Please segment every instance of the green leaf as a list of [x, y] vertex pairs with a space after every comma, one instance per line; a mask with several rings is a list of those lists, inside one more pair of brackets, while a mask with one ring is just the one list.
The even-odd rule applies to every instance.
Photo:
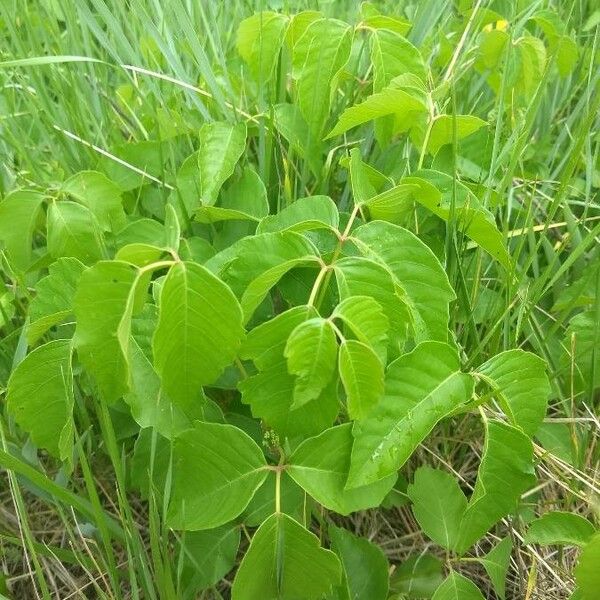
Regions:
[[497, 421], [486, 422], [486, 438], [483, 456], [479, 467], [477, 481], [461, 524], [460, 538], [456, 548], [459, 553], [463, 553], [501, 519], [515, 510], [522, 494], [529, 488], [535, 480], [532, 462], [533, 450], [531, 440], [517, 428]]
[[216, 204], [217, 196], [223, 184], [233, 173], [236, 164], [244, 151], [246, 143], [246, 127], [244, 123], [234, 125], [224, 122], [211, 122], [202, 125], [199, 135], [199, 147], [197, 155], [199, 173], [198, 190], [199, 195], [197, 204], [212, 205]]
[[572, 544], [580, 546], [586, 545], [590, 540], [596, 531], [594, 525], [584, 517], [574, 513], [556, 511], [546, 513], [541, 517], [531, 522], [524, 539], [525, 544], [555, 545], [564, 544]]
[[14, 370], [9, 380], [7, 394], [7, 407], [18, 425], [31, 436], [36, 445], [45, 449], [62, 460], [70, 460], [73, 446], [73, 380], [71, 364], [71, 340], [54, 340], [33, 350]]
[[289, 373], [296, 376], [292, 409], [296, 409], [319, 396], [331, 379], [336, 366], [337, 352], [336, 336], [330, 322], [321, 318], [315, 318], [303, 322], [296, 327], [289, 336], [284, 352], [287, 362]]
[[421, 98], [411, 91], [400, 89], [393, 86], [389, 86], [379, 92], [375, 93], [359, 104], [345, 109], [332, 131], [327, 135], [326, 140], [337, 136], [357, 126], [375, 119], [389, 115], [394, 115], [397, 123], [405, 123], [406, 126], [399, 127], [395, 125], [394, 129], [396, 133], [407, 130], [412, 122], [416, 120], [419, 116], [427, 114], [427, 107], [423, 102]]
[[72, 312], [75, 293], [79, 279], [86, 267], [76, 258], [60, 258], [49, 266], [47, 275], [36, 283], [36, 294], [29, 305], [28, 313], [30, 320], [27, 331], [27, 338], [30, 345], [34, 344], [48, 329], [61, 322]]
[[45, 195], [38, 192], [27, 190], [17, 190], [7, 195], [0, 203], [0, 240], [3, 244], [9, 259], [10, 264], [17, 270], [23, 272], [29, 267], [32, 261], [32, 248], [33, 236]]
[[391, 581], [391, 591], [406, 595], [409, 598], [431, 598], [435, 591], [441, 584], [443, 580], [443, 563], [436, 557], [430, 554], [424, 553], [409, 556], [408, 559], [401, 563], [393, 575]]
[[456, 572], [452, 571], [451, 573], [436, 591], [431, 600], [485, 600], [479, 588], [470, 580]]
[[316, 437], [307, 439], [301, 443], [290, 457], [287, 473], [316, 500], [328, 509], [344, 515], [357, 511], [378, 506], [393, 486], [396, 479], [395, 474], [369, 485], [348, 490], [344, 488], [348, 473], [352, 444], [352, 425], [348, 423], [325, 430]]
[[482, 365], [477, 372], [482, 375], [492, 388], [502, 407], [513, 424], [519, 427], [530, 436], [535, 434], [542, 422], [546, 414], [548, 400], [551, 390], [545, 370], [545, 362], [534, 354], [518, 349], [514, 349], [499, 354]]
[[502, 234], [496, 226], [493, 215], [482, 206], [476, 196], [464, 185], [446, 174], [432, 170], [419, 170], [413, 176], [402, 178], [401, 183], [413, 183], [421, 187], [420, 192], [414, 193], [414, 199], [442, 219], [447, 222], [452, 218], [456, 220], [456, 226], [506, 268], [510, 266], [510, 257], [505, 246]]
[[335, 204], [328, 196], [318, 195], [298, 199], [288, 206], [284, 208], [275, 215], [270, 215], [261, 220], [256, 233], [267, 233], [286, 230], [290, 230], [299, 232], [316, 229], [337, 229], [339, 225], [339, 213]]
[[597, 568], [600, 563], [600, 534], [596, 534], [584, 548], [581, 553], [578, 563], [574, 571], [576, 581], [583, 600], [595, 600], [597, 593], [600, 588], [600, 570]]
[[386, 364], [389, 321], [380, 304], [370, 296], [350, 296], [337, 305], [331, 317], [339, 319], [349, 328], [359, 341], [371, 348], [379, 358], [382, 364]]
[[506, 580], [508, 569], [510, 565], [510, 557], [512, 550], [512, 541], [510, 537], [506, 537], [496, 545], [483, 557], [478, 559], [478, 562], [482, 564], [491, 580], [495, 591], [501, 600], [504, 600], [506, 596], [505, 587], [506, 589]]
[[74, 339], [74, 344], [78, 357], [84, 366], [94, 377], [102, 394], [108, 402], [114, 402], [128, 390], [129, 370], [127, 362], [129, 335], [133, 305], [134, 288], [138, 278], [138, 270], [131, 264], [118, 261], [101, 261], [85, 271], [80, 278], [74, 302], [74, 311], [76, 318], [76, 329]]
[[348, 24], [338, 20], [329, 18], [314, 21], [306, 29], [293, 48], [293, 66], [297, 81], [297, 103], [306, 122], [313, 139], [317, 140], [321, 138], [324, 126], [329, 114], [331, 98], [336, 87], [337, 77], [349, 58], [352, 41], [352, 32]]
[[352, 239], [366, 256], [386, 266], [393, 276], [395, 282], [402, 292], [402, 297], [411, 313], [416, 341], [433, 340], [446, 341], [448, 336], [449, 304], [456, 298], [444, 269], [430, 248], [409, 231], [395, 225], [379, 222], [373, 222], [361, 226], [352, 233]]
[[421, 188], [412, 184], [400, 184], [369, 199], [364, 204], [367, 208], [370, 219], [399, 223], [404, 222], [414, 206], [413, 194]]
[[415, 473], [413, 483], [408, 486], [407, 493], [412, 502], [412, 511], [422, 530], [436, 543], [449, 550], [457, 544], [462, 516], [467, 506], [467, 499], [453, 476], [443, 471], [424, 466], [419, 468]]
[[246, 434], [235, 426], [196, 421], [193, 428], [179, 435], [175, 440], [173, 448], [173, 490], [167, 516], [168, 525], [174, 529], [197, 530], [214, 528], [224, 524], [238, 516], [247, 506], [255, 492], [268, 475], [267, 467], [261, 448]]
[[249, 548], [240, 565], [232, 587], [232, 600], [261, 600], [269, 598], [276, 598], [282, 600], [317, 600], [339, 583], [341, 578], [341, 566], [336, 554], [320, 547], [318, 538], [288, 516], [282, 513], [273, 515], [263, 523], [254, 535]]
[[181, 539], [179, 550], [183, 565], [182, 580], [186, 582], [185, 590], [189, 591], [203, 589], [216, 585], [235, 565], [240, 539], [240, 526], [228, 524], [211, 530], [187, 532]]
[[286, 15], [269, 11], [261, 11], [243, 20], [238, 27], [236, 45], [239, 54], [248, 65], [253, 76], [259, 83], [264, 84], [270, 80], [278, 61], [278, 57], [285, 35], [289, 20]]
[[56, 258], [63, 257], [73, 257], [88, 265], [93, 263], [103, 258], [104, 248], [101, 231], [98, 223], [92, 212], [85, 206], [69, 201], [51, 202], [48, 211], [47, 219], [48, 235], [48, 250], [52, 257]]
[[126, 219], [122, 204], [121, 189], [103, 174], [95, 171], [82, 171], [67, 179], [61, 186], [61, 192], [66, 193], [85, 206], [93, 213], [103, 231], [111, 231], [115, 232], [125, 226]]
[[352, 455], [351, 466], [347, 486], [351, 488], [371, 483], [396, 472], [406, 461], [417, 447], [439, 421], [470, 399], [473, 387], [472, 377], [460, 372], [460, 363], [457, 351], [442, 342], [422, 342], [413, 351], [403, 355], [390, 364], [386, 373], [385, 394], [366, 420], [355, 423], [353, 433], [355, 439]]
[[385, 600], [388, 596], [388, 573], [389, 565], [386, 557], [380, 548], [366, 539], [354, 535], [345, 529], [331, 526], [328, 529], [333, 549], [340, 559], [343, 571], [343, 582], [338, 595], [341, 600]]
[[[442, 146], [460, 141], [486, 125], [487, 123], [478, 117], [471, 115], [453, 115], [443, 114], [435, 117], [430, 130], [429, 137], [427, 141], [427, 151], [434, 156]], [[421, 147], [424, 143], [424, 139], [418, 143]]]
[[382, 363], [375, 352], [367, 345], [355, 340], [344, 340], [339, 349], [339, 370], [340, 378], [345, 390], [347, 399], [347, 408], [349, 416], [353, 420], [366, 418], [384, 393], [384, 368]]
[[153, 342], [155, 367], [161, 378], [164, 390], [176, 403], [186, 403], [201, 396], [201, 386], [214, 383], [225, 368], [235, 360], [244, 333], [240, 306], [228, 286], [203, 267], [192, 262], [179, 262], [171, 268], [162, 286], [160, 297], [159, 319]]

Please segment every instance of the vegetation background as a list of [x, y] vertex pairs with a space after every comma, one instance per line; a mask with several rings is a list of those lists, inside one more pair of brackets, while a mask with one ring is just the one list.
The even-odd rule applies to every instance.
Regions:
[[[79, 171], [96, 170], [117, 184], [128, 214], [163, 222], [170, 196], [182, 186], [182, 163], [199, 148], [199, 131], [206, 122], [246, 123], [248, 139], [240, 164], [253, 167], [265, 187], [271, 213], [279, 213], [298, 198], [320, 194], [330, 196], [343, 214], [353, 210], [353, 189], [347, 169], [349, 150], [358, 147], [362, 160], [394, 183], [417, 167], [430, 166], [471, 182], [483, 206], [492, 213], [514, 269], [502, 269], [453, 222], [416, 216], [413, 228], [441, 259], [458, 299], [450, 307], [450, 330], [471, 368], [504, 350], [524, 347], [546, 360], [551, 388], [549, 410], [534, 440], [537, 485], [524, 494], [516, 516], [499, 524], [459, 566], [491, 598], [498, 597], [480, 557], [507, 534], [515, 545], [508, 567], [507, 598], [547, 599], [577, 597], [574, 569], [581, 549], [577, 545], [523, 543], [528, 522], [548, 510], [584, 515], [596, 527], [600, 522], [598, 387], [600, 383], [600, 52], [600, 10], [594, 0], [439, 0], [374, 2], [371, 7], [344, 0], [301, 1], [75, 0], [3, 0], [0, 6], [0, 197], [22, 187], [56, 199], [65, 193], [64, 182]], [[232, 576], [223, 573], [203, 591], [190, 583], [184, 567], [174, 559], [182, 540], [165, 526], [159, 499], [133, 491], [129, 481], [137, 425], [126, 411], [96, 409], [80, 398], [75, 405], [77, 460], [74, 468], [39, 451], [2, 402], [0, 417], [0, 598], [229, 598]], [[297, 100], [285, 58], [272, 64], [275, 75], [268, 83], [257, 78], [239, 52], [238, 27], [257, 10], [292, 14], [313, 10], [356, 27], [351, 55], [337, 79], [326, 120], [330, 131], [347, 108], [360, 103], [373, 93], [373, 68], [365, 57], [369, 50], [364, 15], [379, 13], [412, 23], [406, 37], [421, 51], [437, 108], [446, 113], [475, 116], [490, 124], [484, 135], [452, 130], [435, 155], [419, 150], [418, 138], [401, 135], [382, 145], [371, 123], [321, 143], [279, 121], [274, 106]], [[384, 552], [392, 572], [390, 597], [431, 597], [449, 560], [447, 551], [432, 543], [413, 513], [403, 490], [383, 508], [326, 518], [376, 543]], [[39, 227], [33, 238], [35, 265], [21, 278], [0, 246], [0, 395], [6, 395], [10, 374], [26, 354], [29, 305], [48, 266], [45, 232]], [[466, 415], [459, 415], [434, 430], [402, 470], [407, 481], [423, 465], [449, 469], [466, 490], [473, 487], [483, 449], [482, 430]], [[0, 236], [5, 248], [27, 237], [26, 227], [0, 211]], [[213, 243], [221, 251], [249, 231], [239, 225], [217, 230]], [[503, 62], [500, 47], [503, 34], [520, 53], [511, 63]], [[126, 533], [126, 542], [113, 542], [106, 530], [117, 521]], [[241, 545], [247, 548], [249, 533], [244, 526]], [[70, 319], [58, 327], [73, 327]]]

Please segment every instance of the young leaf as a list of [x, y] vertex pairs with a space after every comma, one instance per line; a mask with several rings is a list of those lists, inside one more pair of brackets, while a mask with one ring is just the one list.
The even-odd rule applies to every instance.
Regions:
[[551, 390], [545, 370], [545, 362], [534, 354], [518, 349], [514, 349], [499, 354], [488, 361], [477, 370], [491, 386], [502, 407], [513, 424], [519, 427], [530, 436], [534, 435], [541, 424], [546, 414], [548, 400]]
[[76, 329], [74, 339], [74, 346], [81, 362], [95, 378], [101, 393], [108, 402], [114, 402], [128, 390], [129, 372], [127, 359], [129, 335], [133, 305], [134, 288], [138, 278], [138, 270], [131, 264], [118, 261], [100, 261], [81, 275], [74, 302], [74, 311], [76, 318]]
[[168, 525], [174, 529], [197, 530], [214, 528], [224, 524], [238, 516], [247, 506], [255, 492], [265, 480], [268, 472], [262, 451], [248, 435], [234, 426], [215, 423], [196, 421], [193, 428], [182, 433], [175, 440], [173, 448], [173, 490], [167, 516]]
[[585, 518], [577, 514], [572, 513], [555, 511], [556, 512], [549, 512], [545, 514], [531, 523], [524, 538], [524, 542], [528, 544], [552, 545], [567, 544], [572, 544], [580, 546], [584, 546], [590, 541], [596, 530], [592, 523]]
[[241, 309], [231, 290], [220, 280], [202, 266], [189, 262], [179, 262], [171, 268], [162, 286], [160, 301], [159, 320], [153, 342], [154, 358], [156, 368], [161, 377], [164, 390], [176, 403], [185, 403], [201, 396], [200, 387], [215, 382], [222, 372], [235, 358], [244, 334]]
[[296, 376], [292, 409], [298, 408], [319, 396], [331, 379], [336, 366], [337, 354], [337, 348], [336, 337], [330, 322], [321, 318], [315, 318], [303, 322], [294, 329], [288, 339], [284, 352], [287, 362], [289, 373]]
[[473, 382], [470, 376], [460, 372], [459, 358], [456, 350], [441, 342], [422, 342], [411, 352], [403, 355], [389, 365], [386, 375], [385, 393], [382, 399], [365, 420], [355, 423], [353, 433], [355, 438], [347, 487], [352, 488], [371, 483], [396, 472], [406, 461], [419, 444], [431, 431], [435, 425], [458, 406], [468, 401], [472, 395]]
[[339, 319], [349, 328], [359, 341], [373, 349], [382, 364], [386, 364], [388, 331], [389, 327], [389, 321], [380, 304], [369, 296], [350, 296], [337, 305], [331, 317]]
[[355, 340], [344, 340], [339, 349], [339, 370], [340, 378], [346, 392], [348, 415], [353, 420], [366, 418], [382, 396], [384, 389], [384, 371], [383, 364], [373, 350], [367, 345]]
[[579, 560], [574, 572], [576, 581], [583, 600], [595, 600], [597, 593], [600, 588], [600, 570], [597, 568], [600, 563], [600, 534], [596, 534], [582, 550]]
[[354, 535], [345, 529], [332, 526], [328, 529], [333, 549], [340, 559], [343, 572], [343, 582], [338, 594], [339, 600], [387, 600], [389, 587], [388, 573], [389, 565], [386, 557], [380, 548], [366, 539]]
[[279, 513], [273, 515], [262, 524], [256, 532], [236, 574], [232, 589], [232, 600], [261, 600], [269, 598], [277, 598], [283, 600], [292, 600], [298, 598], [305, 600], [318, 600], [341, 581], [341, 566], [336, 554], [320, 547], [318, 538], [285, 514]]
[[502, 518], [514, 511], [521, 496], [532, 484], [535, 479], [532, 462], [533, 450], [531, 440], [517, 428], [497, 421], [492, 421], [486, 424], [486, 438], [484, 452], [478, 472], [476, 484], [461, 524], [460, 538], [455, 550], [462, 554]]
[[372, 484], [348, 490], [344, 488], [348, 473], [352, 444], [352, 425], [347, 423], [326, 430], [316, 437], [307, 439], [301, 443], [290, 457], [287, 471], [293, 479], [323, 506], [340, 514], [347, 515], [352, 512], [378, 506], [397, 480], [394, 474]]
[[285, 35], [289, 19], [286, 15], [269, 11], [262, 11], [251, 16], [241, 22], [237, 32], [236, 46], [240, 55], [248, 65], [253, 76], [259, 83], [265, 85], [271, 78], [278, 61], [278, 57]]
[[434, 340], [446, 341], [448, 334], [449, 304], [455, 299], [455, 293], [441, 264], [430, 248], [409, 231], [395, 225], [379, 222], [373, 222], [358, 227], [352, 234], [352, 240], [356, 242], [362, 253], [385, 266], [392, 274], [397, 285], [402, 291], [402, 297], [411, 312], [416, 341]]
[[436, 591], [431, 600], [485, 600], [478, 587], [469, 579], [453, 570], [451, 573]]
[[415, 473], [413, 483], [408, 486], [407, 493], [412, 502], [412, 511], [417, 521], [427, 536], [440, 545], [449, 550], [453, 548], [458, 540], [461, 520], [467, 505], [467, 499], [454, 477], [445, 472], [424, 466], [419, 468]]
[[495, 546], [483, 557], [478, 559], [485, 569], [493, 585], [497, 595], [501, 600], [505, 599], [506, 578], [510, 562], [510, 557], [512, 550], [512, 542], [510, 537], [506, 537]]
[[70, 460], [73, 446], [73, 379], [71, 365], [71, 340], [54, 340], [33, 350], [14, 370], [9, 380], [7, 394], [7, 407], [17, 423], [24, 431], [28, 432], [36, 445], [43, 448], [62, 460]]
[[19, 271], [23, 272], [29, 267], [32, 259], [32, 246], [33, 236], [44, 198], [43, 194], [29, 190], [19, 190], [9, 193], [0, 203], [0, 241], [4, 245], [11, 265]]
[[200, 130], [199, 148], [197, 155], [199, 173], [198, 190], [199, 196], [196, 204], [212, 205], [216, 203], [218, 193], [223, 184], [232, 174], [236, 164], [245, 149], [246, 139], [246, 127], [244, 123], [233, 125], [223, 122], [204, 123]]
[[330, 109], [331, 97], [335, 88], [337, 76], [347, 61], [350, 54], [353, 33], [347, 24], [335, 19], [328, 18], [316, 20], [310, 24], [294, 46], [293, 53], [293, 62], [294, 70], [297, 75], [297, 87], [298, 105], [314, 141], [320, 139]]
[[76, 258], [85, 264], [92, 264], [102, 258], [104, 253], [104, 245], [99, 225], [92, 212], [85, 206], [69, 201], [51, 202], [48, 211], [47, 219], [48, 235], [48, 250], [52, 257], [56, 258], [63, 257], [72, 257]]

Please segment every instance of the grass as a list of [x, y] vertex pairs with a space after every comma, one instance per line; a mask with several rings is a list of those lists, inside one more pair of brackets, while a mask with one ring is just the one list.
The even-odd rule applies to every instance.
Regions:
[[[468, 352], [470, 367], [507, 348], [528, 347], [548, 361], [554, 396], [536, 449], [539, 485], [524, 498], [522, 519], [536, 506], [572, 511], [600, 520], [598, 356], [600, 345], [600, 139], [599, 132], [600, 88], [598, 11], [593, 0], [505, 2], [512, 39], [531, 29], [531, 15], [550, 7], [576, 36], [579, 52], [572, 74], [557, 80], [549, 66], [526, 102], [518, 103], [501, 93], [494, 95], [475, 66], [480, 28], [459, 19], [450, 1], [428, 0], [413, 5], [411, 40], [423, 47], [438, 75], [440, 110], [495, 119], [487, 171], [480, 180], [494, 191], [483, 196], [505, 236], [515, 268], [502, 273], [451, 223], [440, 229], [418, 213], [414, 227], [445, 256], [445, 266], [458, 296], [451, 318], [456, 339]], [[350, 184], [339, 161], [351, 147], [358, 146], [365, 161], [387, 172], [400, 173], [404, 159], [414, 159], [410, 143], [398, 143], [390, 153], [379, 149], [372, 134], [346, 137], [332, 149], [319, 173], [274, 129], [271, 106], [286, 99], [286, 65], [282, 64], [275, 84], [260, 88], [249, 78], [234, 46], [239, 21], [268, 4], [248, 1], [223, 2], [84, 0], [72, 2], [4, 0], [0, 10], [0, 134], [0, 195], [21, 186], [55, 190], [65, 177], [84, 169], [98, 169], [122, 177], [144, 174], [153, 190], [143, 198], [129, 198], [150, 212], [171, 193], [181, 161], [196, 149], [196, 131], [205, 120], [245, 121], [255, 134], [245, 161], [256, 166], [275, 209], [307, 194], [329, 194], [343, 210], [350, 206]], [[0, 598], [182, 598], [180, 541], [165, 528], [156, 497], [140, 498], [128, 492], [128, 462], [132, 440], [119, 438], [107, 406], [99, 406], [95, 415], [79, 398], [76, 411], [78, 428], [77, 469], [72, 473], [38, 457], [7, 415], [0, 416]], [[510, 569], [509, 598], [566, 599], [573, 590], [574, 550], [535, 549], [521, 544], [514, 521], [502, 525], [518, 542]], [[410, 462], [406, 475], [420, 464], [451, 468], [467, 490], [472, 488], [482, 447], [465, 419], [437, 429]], [[344, 524], [379, 543], [396, 567], [412, 554], [426, 552], [430, 547], [407, 507], [356, 514]], [[23, 312], [18, 305], [13, 318], [0, 320], [0, 394], [12, 365], [23, 353]], [[356, 70], [342, 80], [333, 100], [331, 124], [344, 108], [367, 97], [372, 74], [363, 68], [365, 48], [357, 48]], [[326, 15], [355, 22], [358, 2], [283, 1], [270, 3], [286, 12], [319, 7]], [[3, 284], [25, 296], [32, 282], [14, 280], [6, 270]], [[227, 598], [229, 584], [226, 580], [201, 598]], [[464, 567], [486, 589], [480, 565], [467, 562]], [[578, 327], [575, 317], [584, 311], [591, 317], [586, 328]], [[396, 2], [377, 2], [382, 11], [394, 13]], [[495, 537], [489, 535], [478, 550], [488, 550]], [[500, 91], [508, 88], [507, 74], [498, 81]], [[486, 0], [475, 3], [480, 11], [489, 6]], [[49, 63], [45, 56], [70, 57]], [[145, 142], [153, 153], [142, 153]]]

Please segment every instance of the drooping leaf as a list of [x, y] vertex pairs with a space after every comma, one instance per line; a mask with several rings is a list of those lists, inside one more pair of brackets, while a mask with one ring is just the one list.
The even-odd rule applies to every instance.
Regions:
[[36, 445], [47, 450], [53, 455], [63, 460], [70, 460], [73, 444], [73, 380], [71, 364], [71, 340], [54, 340], [35, 349], [15, 368], [9, 380], [7, 394], [7, 407], [17, 423], [24, 431], [28, 432]]
[[200, 396], [200, 387], [215, 382], [222, 372], [236, 357], [244, 332], [240, 306], [228, 286], [203, 267], [192, 262], [178, 262], [170, 270], [162, 286], [160, 300], [159, 320], [153, 342], [155, 367], [160, 375], [164, 390], [176, 403], [185, 403]]
[[453, 570], [436, 591], [431, 600], [485, 600], [480, 590], [471, 580]]
[[297, 102], [313, 139], [317, 140], [321, 138], [324, 126], [329, 114], [331, 99], [335, 87], [337, 76], [347, 61], [350, 53], [352, 38], [351, 28], [344, 22], [329, 18], [315, 20], [306, 29], [293, 48], [293, 65], [297, 80]]
[[407, 230], [394, 225], [380, 222], [373, 222], [361, 226], [352, 233], [352, 239], [357, 240], [359, 248], [365, 255], [379, 262], [388, 268], [402, 292], [402, 296], [410, 311], [417, 341], [423, 341], [427, 339], [446, 341], [448, 334], [449, 304], [456, 298], [444, 269], [437, 258], [430, 249], [413, 234]]
[[524, 538], [524, 542], [528, 544], [553, 545], [554, 544], [572, 544], [580, 546], [584, 546], [590, 541], [596, 530], [593, 524], [585, 518], [577, 514], [573, 513], [554, 511], [545, 514], [531, 523]]
[[294, 329], [287, 340], [284, 352], [287, 362], [289, 373], [296, 376], [292, 409], [297, 408], [318, 397], [331, 379], [336, 366], [337, 354], [337, 346], [335, 333], [328, 320], [320, 318], [315, 318], [303, 322]]
[[100, 261], [81, 275], [74, 301], [74, 311], [76, 319], [76, 329], [74, 339], [74, 346], [81, 362], [94, 377], [100, 390], [107, 402], [114, 402], [128, 390], [129, 370], [127, 361], [129, 334], [134, 298], [134, 289], [138, 276], [138, 269], [129, 263], [117, 261]]
[[47, 219], [48, 235], [48, 251], [54, 258], [67, 257], [76, 258], [85, 264], [90, 265], [104, 257], [104, 245], [100, 228], [98, 222], [93, 214], [86, 206], [70, 201], [51, 202], [48, 211]]
[[381, 549], [366, 539], [354, 535], [345, 529], [331, 526], [328, 529], [333, 549], [340, 559], [343, 572], [343, 583], [337, 591], [339, 600], [385, 600], [388, 596], [388, 561]]
[[285, 35], [289, 19], [286, 15], [269, 11], [261, 11], [241, 21], [237, 33], [236, 46], [240, 55], [248, 65], [253, 76], [259, 83], [264, 84], [271, 79]]
[[532, 484], [535, 480], [532, 462], [533, 450], [531, 440], [516, 427], [496, 421], [491, 421], [486, 424], [486, 438], [483, 456], [479, 468], [475, 487], [462, 521], [459, 541], [455, 549], [462, 554], [502, 518], [515, 511], [520, 497]]
[[440, 342], [423, 342], [412, 351], [400, 357], [390, 364], [386, 373], [386, 382], [384, 396], [365, 420], [355, 423], [353, 433], [355, 439], [352, 454], [351, 466], [347, 486], [351, 488], [371, 483], [396, 472], [410, 456], [417, 446], [431, 431], [436, 424], [460, 405], [468, 401], [472, 393], [473, 381], [469, 375], [461, 373], [458, 354], [452, 347]]
[[11, 266], [20, 271], [25, 271], [30, 265], [32, 261], [32, 246], [33, 236], [44, 198], [43, 194], [35, 191], [27, 190], [18, 190], [10, 193], [0, 203], [0, 241], [6, 250]]
[[338, 513], [346, 515], [352, 512], [378, 506], [397, 480], [394, 474], [372, 484], [348, 490], [344, 488], [348, 473], [352, 444], [352, 425], [347, 423], [328, 429], [316, 437], [307, 439], [299, 445], [289, 459], [288, 473], [295, 481], [323, 506]]
[[287, 515], [281, 513], [273, 515], [262, 524], [253, 536], [250, 546], [240, 565], [233, 584], [232, 593], [232, 600], [262, 600], [268, 598], [276, 598], [282, 600], [318, 600], [341, 581], [341, 566], [336, 554], [319, 546], [319, 539]]
[[196, 421], [193, 428], [182, 433], [175, 440], [173, 448], [173, 488], [167, 518], [169, 526], [175, 529], [195, 530], [210, 529], [224, 524], [238, 516], [247, 506], [255, 492], [267, 477], [266, 463], [261, 449], [246, 433], [231, 425]]
[[246, 127], [244, 123], [234, 125], [224, 122], [213, 122], [204, 124], [201, 128], [199, 136], [199, 148], [197, 153], [198, 167], [198, 200], [196, 206], [202, 204], [211, 206], [215, 204], [221, 187], [226, 180], [232, 175], [236, 164], [244, 150], [246, 142]]
[[61, 191], [69, 195], [88, 208], [95, 216], [103, 231], [111, 231], [115, 232], [125, 226], [126, 220], [121, 197], [121, 189], [103, 174], [95, 171], [81, 171], [68, 179], [61, 185]]
[[600, 534], [596, 534], [582, 550], [578, 563], [574, 571], [576, 581], [583, 600], [594, 600], [600, 587], [600, 570], [597, 568], [600, 563]]
[[548, 400], [551, 391], [543, 360], [534, 354], [518, 349], [514, 349], [499, 354], [488, 361], [479, 368], [477, 372], [485, 377], [485, 381], [489, 382], [504, 410], [513, 424], [519, 427], [530, 436], [534, 435], [541, 424], [546, 414]]
[[72, 312], [75, 293], [78, 281], [86, 267], [76, 258], [61, 258], [51, 264], [48, 270], [48, 275], [38, 281], [36, 285], [36, 294], [30, 303], [28, 313], [31, 321], [28, 327], [27, 336], [30, 346], [50, 328], [61, 322]]
[[332, 314], [332, 318], [340, 319], [352, 332], [360, 342], [371, 347], [380, 360], [382, 364], [386, 364], [389, 321], [380, 304], [370, 296], [350, 296], [337, 305]]
[[366, 418], [384, 393], [384, 369], [383, 364], [374, 351], [368, 345], [356, 340], [346, 340], [340, 345], [339, 354], [339, 374], [346, 393], [348, 415], [353, 420]]
[[421, 528], [433, 541], [447, 549], [452, 549], [458, 540], [462, 516], [467, 506], [467, 499], [458, 484], [455, 478], [446, 472], [422, 466], [415, 473], [413, 483], [408, 486], [407, 493], [412, 502], [412, 511]]

